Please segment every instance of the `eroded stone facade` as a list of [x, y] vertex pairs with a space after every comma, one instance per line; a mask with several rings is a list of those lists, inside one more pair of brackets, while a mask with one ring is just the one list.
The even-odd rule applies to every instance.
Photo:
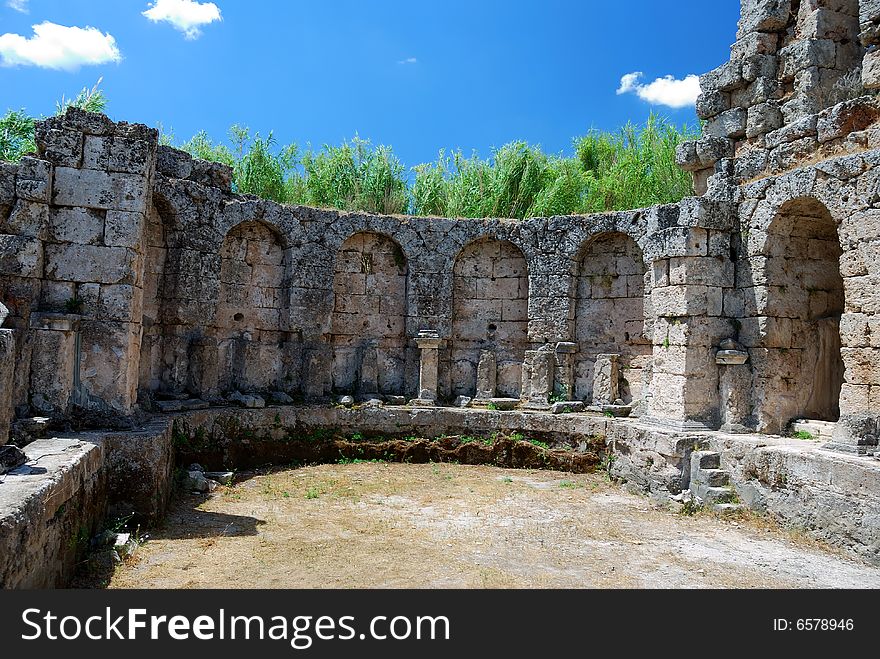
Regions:
[[[628, 480], [673, 493], [690, 478], [689, 432], [783, 433], [797, 417], [837, 423], [826, 447], [859, 455], [877, 453], [880, 413], [880, 107], [872, 91], [880, 87], [880, 2], [871, 0], [746, 0], [730, 61], [702, 77], [697, 114], [707, 121], [703, 137], [678, 148], [678, 164], [694, 173], [696, 196], [676, 204], [623, 212], [520, 220], [418, 218], [291, 207], [233, 193], [231, 170], [158, 145], [157, 131], [74, 110], [37, 124], [38, 153], [0, 170], [0, 445], [16, 417], [65, 417], [75, 406], [121, 418], [164, 402], [166, 409], [282, 401], [384, 400], [387, 404], [506, 406], [545, 409], [554, 401], [575, 401], [612, 414], [631, 413], [646, 428], [618, 446]], [[734, 474], [760, 481], [763, 468]]]

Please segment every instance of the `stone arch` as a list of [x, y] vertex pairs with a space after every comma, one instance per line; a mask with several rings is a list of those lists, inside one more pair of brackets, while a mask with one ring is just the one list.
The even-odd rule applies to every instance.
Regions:
[[844, 285], [840, 270], [841, 247], [835, 222], [826, 206], [813, 197], [802, 197], [784, 203], [769, 224], [760, 254], [750, 254], [750, 265], [755, 285], [753, 315], [745, 322], [756, 329], [751, 352], [755, 381], [755, 407], [758, 429], [767, 432], [779, 432], [793, 419], [803, 417], [816, 420], [837, 421], [840, 413], [839, 403], [844, 371], [841, 355], [840, 320], [844, 310]]
[[[284, 351], [289, 341], [286, 316], [289, 304], [288, 264], [279, 234], [263, 222], [245, 221], [233, 227], [224, 238], [219, 251], [219, 295], [209, 334], [196, 348], [204, 347], [206, 355], [216, 341], [217, 363], [217, 387], [222, 391], [263, 391], [289, 388], [285, 382], [287, 360]], [[206, 380], [198, 389], [212, 389], [211, 367], [204, 363], [197, 371]]]
[[334, 302], [331, 322], [332, 370], [332, 388], [335, 393], [367, 395], [403, 395], [405, 388], [407, 345], [406, 331], [408, 262], [399, 244], [384, 234], [363, 231], [350, 236], [340, 247], [337, 253], [333, 280]]
[[[457, 256], [453, 268], [453, 316], [450, 360], [450, 395], [520, 398], [522, 387], [522, 365], [528, 345], [528, 306], [529, 296], [528, 265], [522, 250], [509, 241], [486, 237], [467, 244]], [[485, 376], [478, 385], [478, 370], [482, 358]]]
[[[627, 405], [642, 399], [645, 368], [651, 363], [652, 345], [645, 330], [645, 302], [647, 270], [642, 250], [634, 239], [625, 233], [607, 232], [593, 237], [583, 248], [577, 262], [575, 320], [575, 340], [578, 346], [575, 364], [575, 387], [574, 398], [602, 403], [614, 402], [606, 398], [621, 398]], [[600, 360], [618, 376], [607, 391], [594, 392], [595, 369], [598, 355], [619, 355], [615, 358], [604, 358]]]

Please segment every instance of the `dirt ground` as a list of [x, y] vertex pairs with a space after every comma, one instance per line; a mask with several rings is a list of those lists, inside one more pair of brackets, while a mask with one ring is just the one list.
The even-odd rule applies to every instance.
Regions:
[[181, 495], [165, 524], [111, 577], [110, 588], [451, 588], [586, 587], [591, 588], [880, 587], [880, 570], [853, 561], [756, 517], [720, 519], [710, 515], [682, 516], [611, 484], [602, 474], [574, 475], [548, 471], [519, 471], [480, 466], [365, 463], [319, 466], [259, 475], [243, 474], [237, 484], [208, 496]]

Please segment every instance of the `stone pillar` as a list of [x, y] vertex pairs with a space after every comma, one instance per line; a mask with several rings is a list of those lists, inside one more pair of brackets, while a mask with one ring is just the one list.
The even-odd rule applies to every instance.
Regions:
[[376, 342], [372, 341], [370, 344], [362, 348], [360, 356], [360, 368], [358, 372], [357, 391], [361, 396], [373, 398], [378, 394], [378, 359]]
[[332, 351], [326, 343], [320, 343], [304, 348], [304, 362], [305, 368], [303, 388], [304, 397], [308, 400], [322, 400], [331, 392]]
[[415, 406], [435, 406], [438, 394], [439, 360], [439, 349], [444, 342], [436, 331], [425, 330], [420, 332], [415, 341], [420, 351], [419, 390], [419, 397], [410, 402]]
[[743, 432], [750, 432], [749, 425], [749, 418], [751, 414], [751, 401], [750, 394], [752, 377], [750, 368], [746, 364], [750, 356], [739, 344], [729, 339], [721, 342], [719, 350], [716, 355], [716, 362], [719, 366], [720, 414], [721, 426], [722, 431], [734, 433]]
[[532, 409], [550, 409], [548, 399], [553, 390], [555, 358], [555, 347], [549, 343], [537, 350], [531, 351], [526, 351], [523, 369], [522, 397], [525, 402], [525, 407]]
[[718, 368], [715, 360], [716, 346], [734, 330], [729, 318], [736, 310], [725, 308], [726, 292], [734, 289], [734, 268], [731, 259], [731, 229], [737, 216], [731, 204], [704, 198], [688, 198], [681, 202], [676, 226], [667, 226], [657, 218], [645, 247], [645, 256], [652, 264], [650, 303], [654, 317], [651, 395], [645, 419], [682, 430], [717, 428], [720, 415]]
[[72, 402], [85, 403], [80, 397], [79, 376], [80, 357], [79, 350], [79, 315], [39, 313], [31, 315], [30, 326], [33, 333], [33, 349], [30, 378], [30, 403], [35, 411], [44, 415], [64, 415]]
[[[10, 426], [13, 415], [14, 406], [13, 399], [13, 375], [15, 367], [15, 359], [16, 347], [14, 331], [9, 329], [2, 329], [0, 333], [0, 447], [8, 442]], [[5, 308], [0, 302], [0, 326], [5, 313]]]
[[578, 344], [571, 342], [560, 342], [556, 344], [555, 357], [554, 393], [566, 401], [573, 401], [574, 391], [574, 356], [578, 350]]
[[593, 406], [613, 405], [619, 398], [619, 354], [599, 354], [596, 358], [594, 370], [593, 389], [593, 398], [592, 402]]
[[481, 352], [477, 368], [477, 376], [475, 400], [489, 400], [496, 397], [497, 387], [497, 366], [496, 357], [494, 351], [485, 350]]

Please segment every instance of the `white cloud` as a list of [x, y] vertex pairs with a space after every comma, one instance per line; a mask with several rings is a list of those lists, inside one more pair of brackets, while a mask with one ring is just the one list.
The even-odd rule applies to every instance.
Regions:
[[6, 3], [7, 6], [16, 11], [23, 13], [28, 13], [28, 4], [29, 0], [7, 0]]
[[632, 92], [636, 93], [640, 98], [652, 104], [663, 105], [674, 108], [682, 108], [694, 105], [701, 92], [698, 75], [690, 74], [680, 81], [671, 75], [658, 78], [647, 84], [642, 84], [640, 81], [644, 74], [640, 72], [634, 72], [623, 75], [616, 93], [619, 95]]
[[417, 58], [415, 57], [410, 57], [400, 61], [398, 61], [399, 66], [400, 65], [404, 65], [417, 64], [418, 62]]
[[167, 22], [183, 33], [188, 40], [197, 39], [201, 34], [201, 26], [222, 20], [221, 12], [218, 6], [210, 1], [204, 3], [193, 0], [156, 0], [150, 4], [150, 8], [142, 13], [145, 17], [154, 22]]
[[33, 26], [34, 35], [29, 38], [16, 34], [8, 33], [0, 35], [0, 64], [7, 66], [29, 65], [44, 68], [73, 71], [83, 66], [102, 64], [121, 61], [121, 56], [114, 37], [95, 28], [68, 27], [52, 23], [47, 21]]

